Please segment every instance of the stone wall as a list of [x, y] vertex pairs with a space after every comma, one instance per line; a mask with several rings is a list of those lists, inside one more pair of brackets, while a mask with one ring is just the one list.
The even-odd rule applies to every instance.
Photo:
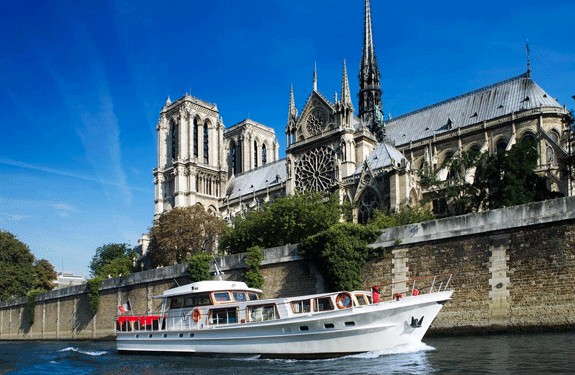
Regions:
[[[575, 198], [563, 198], [551, 201], [440, 220], [384, 230], [372, 246], [381, 248], [378, 257], [370, 261], [364, 270], [365, 287], [400, 282], [407, 279], [446, 273], [454, 274], [449, 284], [455, 289], [452, 299], [433, 323], [431, 332], [461, 333], [466, 332], [566, 329], [575, 329]], [[152, 298], [167, 289], [188, 282], [185, 265], [179, 265], [137, 273], [126, 278], [109, 279], [102, 282], [100, 288], [100, 308], [95, 317], [89, 310], [85, 285], [55, 290], [38, 297], [34, 311], [34, 324], [30, 326], [25, 299], [9, 302], [0, 302], [0, 340], [33, 339], [109, 339], [113, 337], [117, 307], [129, 299], [136, 314], [156, 311], [160, 302]], [[266, 250], [261, 268], [265, 278], [264, 292], [268, 297], [291, 296], [325, 291], [324, 283], [315, 266], [298, 256], [297, 246], [291, 245]], [[241, 253], [220, 259], [225, 280], [241, 279], [244, 267]], [[389, 298], [394, 290], [387, 288], [381, 298]]]

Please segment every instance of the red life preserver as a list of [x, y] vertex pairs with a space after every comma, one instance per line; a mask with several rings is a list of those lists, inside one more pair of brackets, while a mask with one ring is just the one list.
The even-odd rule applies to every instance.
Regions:
[[420, 292], [419, 291], [418, 289], [413, 289], [412, 294], [412, 296], [418, 296]]
[[349, 308], [352, 307], [352, 299], [351, 294], [347, 292], [344, 292], [337, 295], [336, 300], [336, 304], [339, 309]]
[[201, 319], [202, 315], [202, 314], [199, 308], [195, 308], [191, 313], [191, 318], [196, 322], [197, 322]]

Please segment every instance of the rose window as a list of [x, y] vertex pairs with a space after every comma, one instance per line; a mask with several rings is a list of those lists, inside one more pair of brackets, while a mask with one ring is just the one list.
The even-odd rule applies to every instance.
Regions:
[[328, 147], [319, 147], [303, 155], [296, 165], [295, 171], [296, 173], [296, 187], [301, 191], [329, 191], [333, 188], [335, 176], [334, 161], [334, 151]]
[[327, 117], [325, 111], [319, 108], [316, 108], [308, 115], [306, 123], [306, 128], [309, 135], [315, 135], [320, 133], [324, 127], [326, 123]]

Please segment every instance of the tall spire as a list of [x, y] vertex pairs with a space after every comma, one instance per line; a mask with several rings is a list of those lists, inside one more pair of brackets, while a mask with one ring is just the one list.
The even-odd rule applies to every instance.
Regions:
[[380, 81], [380, 73], [378, 67], [373, 40], [371, 16], [370, 4], [370, 0], [365, 0], [364, 35], [362, 57], [360, 66], [359, 81], [360, 90], [359, 91], [359, 117], [363, 120], [366, 125], [371, 127], [375, 122], [375, 110], [381, 111], [382, 107]]
[[291, 84], [290, 87], [290, 99], [288, 115], [288, 119], [297, 118], [297, 109], [295, 105], [295, 102], [293, 88], [293, 84]]
[[344, 58], [343, 67], [342, 82], [341, 97], [341, 101], [344, 105], [348, 104], [353, 108], [351, 100], [351, 97], [349, 84], [347, 70], [346, 65], [346, 61]]
[[318, 64], [314, 63], [313, 81], [313, 91], [317, 91], [317, 65]]
[[527, 39], [526, 44], [526, 48], [527, 66], [527, 75], [529, 79], [531, 76], [531, 70], [530, 57], [530, 53], [529, 42]]

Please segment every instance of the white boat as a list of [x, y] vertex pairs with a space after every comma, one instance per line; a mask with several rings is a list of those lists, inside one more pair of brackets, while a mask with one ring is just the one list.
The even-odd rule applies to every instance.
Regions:
[[317, 358], [334, 357], [358, 353], [388, 350], [397, 346], [419, 343], [443, 306], [451, 298], [452, 292], [449, 288], [450, 274], [398, 283], [381, 288], [390, 297], [378, 302], [372, 300], [372, 291], [345, 291], [286, 298], [263, 299], [261, 290], [248, 287], [244, 282], [232, 281], [202, 281], [167, 290], [159, 297], [163, 300], [161, 309], [157, 314], [135, 315], [122, 315], [116, 318], [116, 339], [118, 352], [143, 354], [164, 353], [261, 356], [268, 358]]

